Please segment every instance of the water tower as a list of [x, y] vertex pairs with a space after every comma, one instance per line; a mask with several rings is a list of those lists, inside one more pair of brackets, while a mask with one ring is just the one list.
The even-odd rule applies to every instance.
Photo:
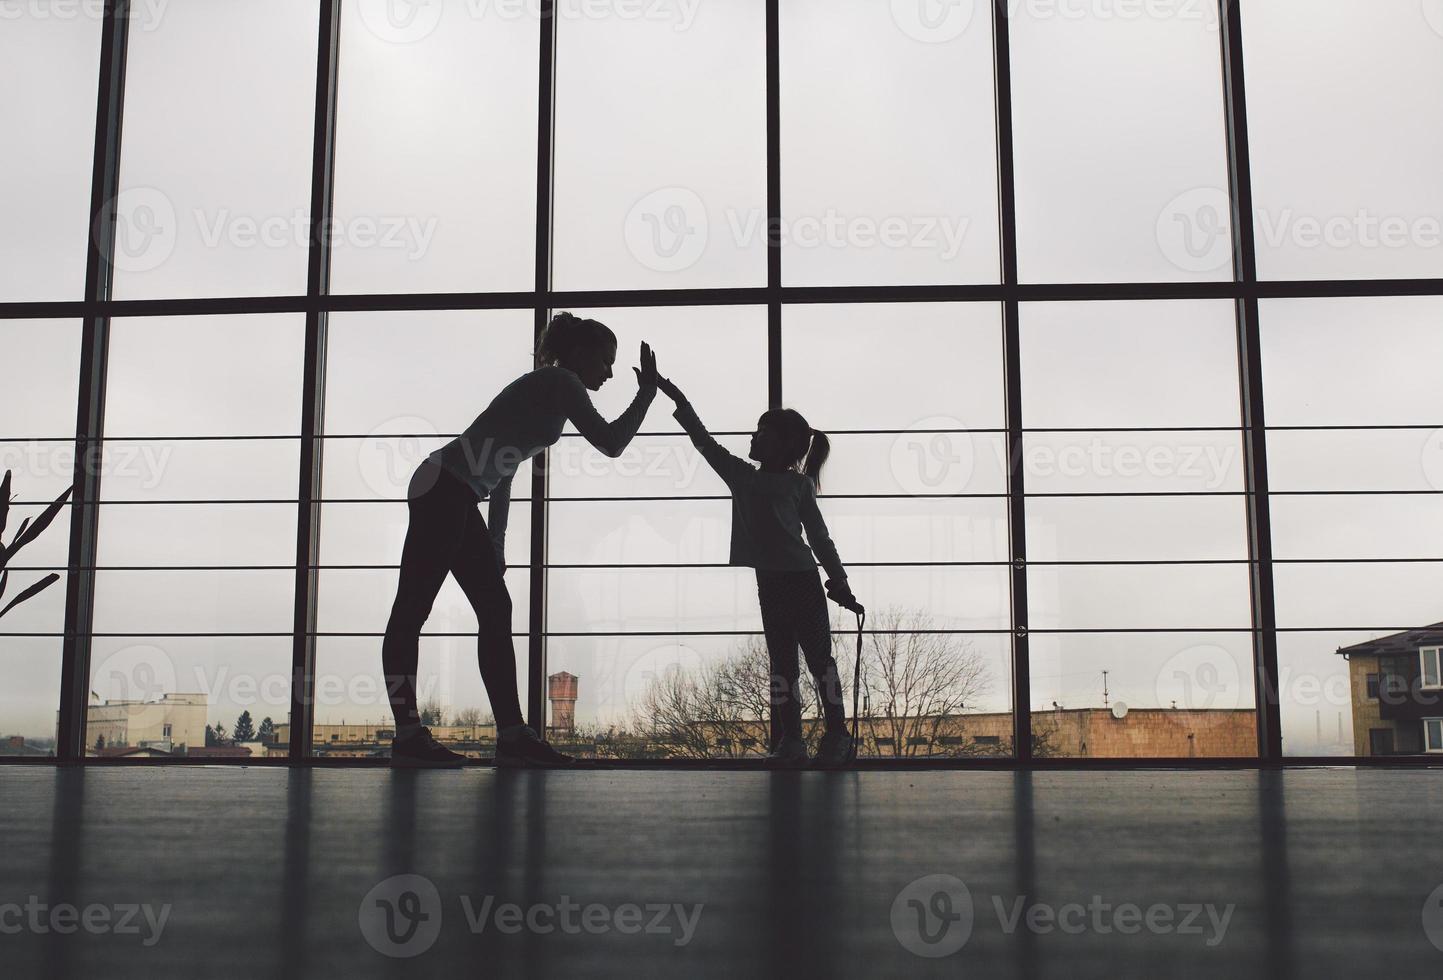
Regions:
[[565, 671], [548, 676], [548, 693], [551, 709], [551, 721], [550, 728], [555, 731], [569, 733], [574, 730], [574, 714], [578, 691], [578, 677]]

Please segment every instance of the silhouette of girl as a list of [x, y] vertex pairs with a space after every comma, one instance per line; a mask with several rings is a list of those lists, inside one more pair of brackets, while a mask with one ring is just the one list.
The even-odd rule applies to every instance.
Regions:
[[[543, 333], [536, 352], [537, 368], [507, 385], [460, 436], [428, 456], [415, 470], [407, 490], [409, 519], [400, 566], [398, 587], [382, 645], [383, 666], [397, 727], [391, 755], [393, 766], [438, 767], [461, 765], [465, 757], [443, 748], [420, 721], [416, 693], [419, 635], [448, 572], [456, 578], [478, 618], [478, 664], [497, 722], [497, 766], [563, 766], [575, 761], [551, 748], [534, 729], [524, 724], [518, 698], [514, 651], [511, 637], [512, 603], [504, 581], [504, 543], [512, 480], [519, 465], [558, 440], [567, 420], [594, 446], [612, 458], [620, 455], [636, 434], [657, 391], [656, 360], [648, 344], [642, 343], [637, 395], [622, 415], [609, 424], [596, 412], [589, 395], [611, 378], [618, 345], [614, 333], [601, 322], [558, 312]], [[489, 522], [482, 519], [477, 504], [489, 498]]]
[[772, 678], [769, 765], [794, 769], [808, 765], [807, 749], [802, 737], [798, 655], [799, 645], [820, 690], [826, 730], [814, 764], [821, 768], [837, 768], [851, 760], [852, 740], [848, 734], [837, 667], [831, 651], [831, 631], [823, 585], [817, 570], [818, 559], [830, 577], [825, 587], [841, 605], [857, 604], [817, 503], [821, 470], [831, 451], [827, 435], [811, 428], [803, 416], [790, 408], [764, 412], [751, 439], [749, 458], [760, 464], [759, 469], [722, 448], [706, 430], [682, 392], [668, 378], [658, 378], [658, 387], [676, 403], [674, 414], [704, 458], [729, 487], [733, 498], [730, 565], [754, 567]]

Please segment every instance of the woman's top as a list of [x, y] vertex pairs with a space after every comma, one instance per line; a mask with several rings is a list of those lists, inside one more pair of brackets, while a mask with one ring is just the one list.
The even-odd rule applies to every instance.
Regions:
[[796, 471], [776, 472], [761, 470], [722, 448], [705, 428], [688, 402], [681, 400], [673, 413], [709, 465], [715, 470], [732, 492], [732, 525], [729, 564], [765, 570], [815, 570], [818, 560], [834, 582], [845, 582], [846, 573], [817, 504], [816, 487], [811, 478]]
[[607, 422], [594, 408], [588, 391], [578, 375], [563, 366], [545, 366], [529, 372], [507, 385], [461, 435], [426, 457], [465, 483], [479, 500], [490, 497], [488, 528], [498, 554], [502, 556], [513, 475], [522, 463], [558, 441], [567, 420], [592, 445], [611, 458], [619, 456], [635, 436], [657, 391], [654, 385], [642, 385], [630, 405], [615, 421]]

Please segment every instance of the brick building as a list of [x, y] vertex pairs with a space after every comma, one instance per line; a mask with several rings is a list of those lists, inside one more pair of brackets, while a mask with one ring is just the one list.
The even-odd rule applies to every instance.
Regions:
[[1443, 622], [1422, 628], [1401, 632], [1339, 649], [1337, 653], [1348, 661], [1353, 721], [1355, 755], [1376, 756], [1443, 752], [1443, 651]]

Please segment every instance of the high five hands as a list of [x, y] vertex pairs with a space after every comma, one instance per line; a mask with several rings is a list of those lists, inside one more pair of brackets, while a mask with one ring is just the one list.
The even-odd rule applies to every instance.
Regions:
[[660, 379], [657, 368], [656, 356], [647, 342], [642, 342], [640, 346], [640, 356], [641, 368], [632, 368], [636, 375], [639, 386], [644, 387], [656, 387]]

